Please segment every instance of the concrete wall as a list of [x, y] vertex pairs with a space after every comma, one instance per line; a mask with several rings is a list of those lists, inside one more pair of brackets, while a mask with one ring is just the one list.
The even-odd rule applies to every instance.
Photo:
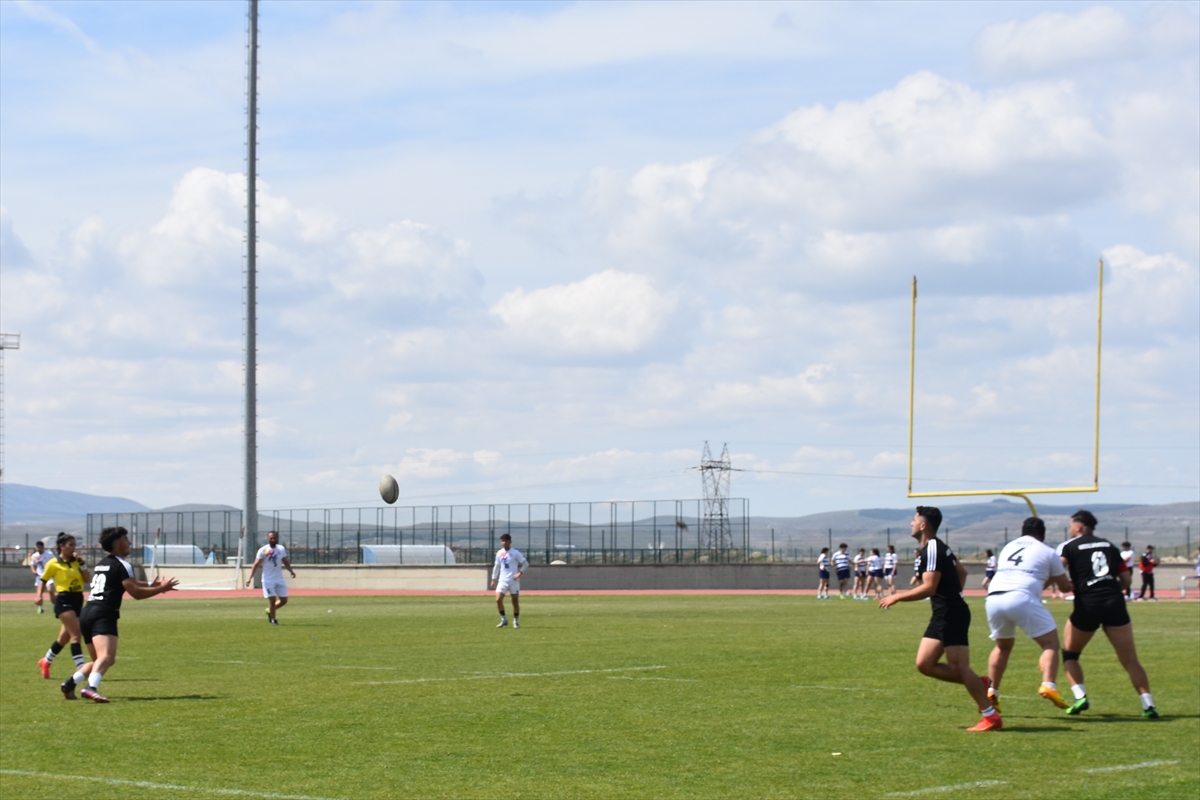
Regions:
[[[522, 590], [709, 590], [732, 589], [816, 589], [818, 573], [812, 565], [774, 564], [664, 565], [534, 565], [522, 579]], [[298, 565], [296, 579], [288, 578], [288, 586], [299, 589], [403, 589], [419, 591], [487, 591], [491, 571], [482, 565], [426, 566]], [[160, 567], [160, 574], [178, 578], [185, 587], [219, 581], [232, 583], [233, 569], [227, 566], [175, 565]], [[32, 592], [33, 577], [26, 566], [0, 565], [0, 592]], [[1177, 596], [1181, 576], [1194, 574], [1193, 568], [1179, 565], [1164, 565], [1155, 570], [1157, 590], [1165, 596]], [[968, 588], [978, 588], [983, 571], [972, 564]], [[905, 588], [912, 570], [910, 564], [901, 566], [897, 583]], [[1140, 576], [1134, 575], [1134, 588], [1140, 587]], [[1195, 582], [1189, 582], [1189, 592], [1196, 592]]]

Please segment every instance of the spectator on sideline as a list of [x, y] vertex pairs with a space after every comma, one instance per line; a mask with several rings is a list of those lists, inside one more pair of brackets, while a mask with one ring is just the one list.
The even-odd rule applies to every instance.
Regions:
[[893, 545], [887, 545], [887, 552], [884, 558], [884, 573], [889, 590], [889, 594], [896, 594], [895, 581], [895, 577], [898, 564], [898, 556]]
[[819, 573], [819, 583], [817, 599], [829, 599], [830, 564], [829, 547], [823, 547], [817, 561], [817, 566]]
[[992, 550], [988, 549], [984, 551], [986, 555], [985, 564], [985, 576], [981, 587], [986, 590], [997, 572], [997, 559]]
[[[1135, 564], [1136, 553], [1131, 543], [1127, 541], [1121, 543], [1121, 550], [1120, 554], [1125, 564], [1128, 571], [1132, 574]], [[1127, 599], [1132, 599], [1132, 580], [1130, 586], [1125, 588], [1125, 595]]]
[[1141, 556], [1139, 561], [1142, 583], [1137, 600], [1146, 600], [1148, 591], [1150, 601], [1156, 601], [1155, 592], [1155, 581], [1153, 572], [1155, 567], [1160, 564], [1159, 558], [1155, 555], [1153, 546], [1148, 544], [1145, 551]]
[[287, 568], [293, 579], [297, 577], [291, 565], [286, 548], [279, 544], [279, 537], [277, 531], [270, 531], [267, 537], [268, 543], [258, 550], [246, 583], [247, 588], [251, 585], [256, 570], [262, 565], [262, 588], [264, 597], [269, 601], [266, 611], [269, 624], [278, 626], [277, 611], [288, 603], [288, 593], [286, 583], [283, 577], [283, 569]]
[[920, 548], [915, 557], [915, 570], [920, 579], [920, 587], [879, 600], [879, 607], [885, 610], [896, 603], [930, 598], [932, 613], [930, 622], [920, 642], [916, 661], [918, 670], [923, 674], [942, 681], [962, 684], [976, 703], [984, 718], [969, 731], [989, 731], [1002, 729], [1002, 720], [988, 699], [986, 677], [982, 679], [970, 668], [968, 635], [972, 614], [962, 595], [967, 572], [951, 551], [936, 535], [942, 519], [941, 511], [935, 507], [918, 506], [912, 522], [912, 537], [918, 540]]
[[39, 614], [44, 613], [43, 601], [44, 587], [42, 580], [42, 573], [45, 566], [53, 556], [45, 547], [44, 541], [40, 539], [35, 542], [35, 551], [29, 555], [28, 562], [31, 571], [35, 577], [35, 585], [36, 595], [35, 604]]

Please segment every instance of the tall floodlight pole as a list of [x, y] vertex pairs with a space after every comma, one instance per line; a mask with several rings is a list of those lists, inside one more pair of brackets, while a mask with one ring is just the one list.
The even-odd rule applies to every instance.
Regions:
[[4, 455], [4, 358], [3, 351], [9, 349], [20, 349], [20, 334], [0, 334], [0, 531], [3, 531], [3, 507]]
[[256, 182], [258, 5], [257, 0], [249, 0], [247, 119], [247, 235], [245, 321], [244, 476], [244, 510], [243, 514], [244, 536], [238, 557], [243, 560], [246, 541], [252, 549], [257, 547], [256, 433]]

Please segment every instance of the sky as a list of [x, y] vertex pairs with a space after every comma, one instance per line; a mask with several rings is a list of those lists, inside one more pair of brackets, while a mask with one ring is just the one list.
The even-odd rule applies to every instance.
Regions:
[[[1098, 266], [1105, 262], [1100, 492], [1078, 502], [1170, 503], [1200, 498], [1200, 9], [1198, 3], [287, 3], [260, 3], [258, 342], [259, 508], [377, 505], [380, 475], [396, 475], [402, 505], [699, 498], [702, 446], [732, 453], [732, 496], [749, 498], [752, 514], [801, 515], [840, 508], [905, 506], [911, 280], [917, 276], [914, 489], [919, 491], [1091, 485]], [[194, 501], [242, 506], [245, 204], [246, 5], [242, 3], [2, 2], [0, 6], [0, 329], [22, 338], [4, 357], [5, 481], [130, 498], [154, 508]]]

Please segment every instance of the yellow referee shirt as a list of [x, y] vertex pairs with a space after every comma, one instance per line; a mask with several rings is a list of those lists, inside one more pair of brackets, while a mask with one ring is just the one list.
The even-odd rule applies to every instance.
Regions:
[[48, 562], [42, 574], [42, 580], [48, 583], [53, 581], [56, 593], [71, 592], [82, 592], [84, 587], [83, 568], [83, 562], [78, 559], [74, 558], [67, 562], [56, 556]]

